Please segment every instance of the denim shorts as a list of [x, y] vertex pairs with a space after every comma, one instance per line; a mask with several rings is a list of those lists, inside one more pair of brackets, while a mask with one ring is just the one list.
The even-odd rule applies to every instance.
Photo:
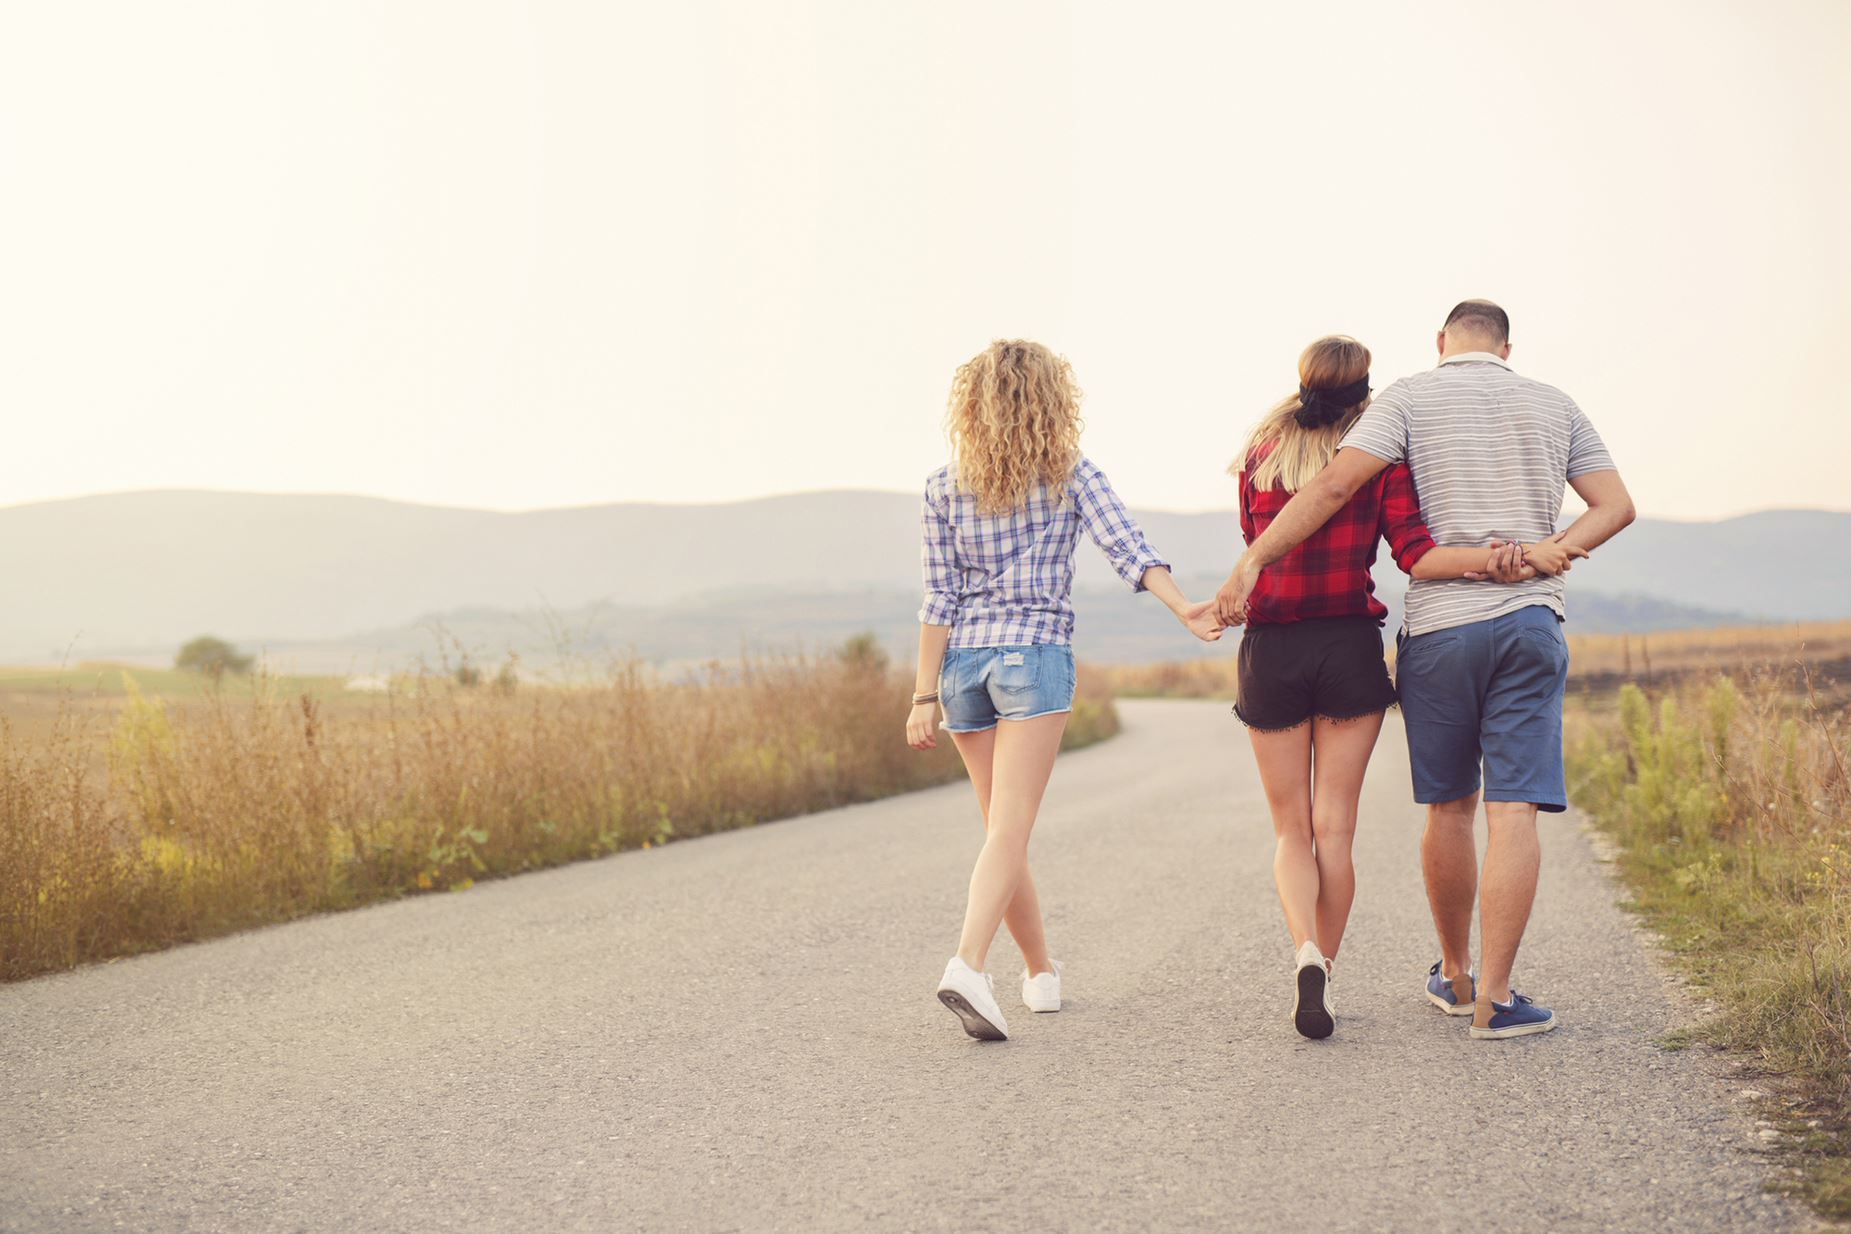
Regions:
[[1567, 805], [1562, 732], [1562, 713], [1569, 654], [1558, 616], [1548, 607], [1533, 605], [1488, 620], [1435, 631], [1402, 641], [1396, 671], [1417, 803], [1429, 804], [1458, 800], [1479, 790], [1482, 781], [1484, 801], [1533, 803], [1543, 812], [1561, 812]]
[[944, 727], [950, 732], [979, 732], [994, 728], [998, 720], [1022, 720], [1071, 711], [1077, 681], [1071, 648], [1067, 645], [1043, 644], [948, 649], [941, 669], [939, 691], [946, 718]]

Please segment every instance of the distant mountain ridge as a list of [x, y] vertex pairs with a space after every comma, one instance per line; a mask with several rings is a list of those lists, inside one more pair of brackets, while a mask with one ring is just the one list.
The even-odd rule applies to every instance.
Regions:
[[[0, 509], [0, 563], [12, 595], [0, 618], [0, 660], [18, 662], [164, 650], [197, 633], [214, 631], [250, 646], [382, 648], [425, 615], [494, 612], [515, 629], [534, 611], [627, 613], [634, 621], [605, 628], [609, 640], [654, 623], [668, 629], [713, 605], [701, 597], [758, 595], [708, 654], [733, 654], [742, 636], [867, 624], [904, 603], [907, 622], [918, 584], [917, 496], [889, 492], [833, 491], [702, 506], [623, 504], [512, 513], [426, 506], [363, 497], [170, 491], [112, 494]], [[1705, 624], [1727, 619], [1804, 620], [1851, 616], [1851, 513], [1771, 511], [1712, 523], [1677, 523], [1642, 519], [1570, 578], [1571, 617], [1589, 629], [1604, 612], [1622, 622]], [[1240, 544], [1234, 513], [1139, 512], [1149, 538], [1200, 591], [1226, 573]], [[1169, 638], [1168, 617], [1148, 599], [1132, 605], [1095, 550], [1083, 544], [1079, 565], [1082, 649], [1090, 628], [1134, 648], [1146, 627]], [[1401, 578], [1391, 568], [1377, 571], [1385, 597], [1398, 598]], [[824, 594], [836, 597], [826, 621], [801, 618]]]
[[[656, 663], [683, 665], [718, 658], [795, 650], [826, 651], [861, 633], [873, 633], [897, 658], [909, 657], [917, 636], [918, 595], [908, 590], [871, 589], [843, 592], [803, 592], [755, 589], [652, 607], [599, 604], [568, 612], [471, 609], [429, 615], [409, 625], [369, 632], [329, 643], [272, 646], [278, 662], [299, 671], [371, 670], [376, 664], [433, 663], [464, 648], [479, 661], [493, 661], [514, 650], [529, 664], [551, 663], [558, 655], [593, 661], [632, 654]], [[1088, 586], [1075, 589], [1076, 643], [1081, 655], [1097, 662], [1130, 663], [1221, 656], [1232, 653], [1234, 643], [1203, 644], [1187, 636], [1153, 598], [1132, 599], [1122, 588]], [[1576, 629], [1644, 631], [1742, 623], [1743, 616], [1591, 592], [1576, 598]], [[1219, 585], [1219, 577], [1184, 578], [1190, 592], [1206, 598]], [[1388, 593], [1390, 635], [1399, 622], [1400, 595]]]

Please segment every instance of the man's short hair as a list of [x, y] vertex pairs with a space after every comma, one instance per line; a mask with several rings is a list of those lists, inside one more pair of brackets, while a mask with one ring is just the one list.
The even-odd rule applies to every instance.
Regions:
[[1472, 299], [1461, 302], [1451, 310], [1442, 329], [1450, 329], [1456, 324], [1463, 324], [1466, 329], [1474, 333], [1490, 335], [1495, 343], [1502, 344], [1509, 341], [1509, 319], [1506, 311], [1492, 301], [1480, 299]]

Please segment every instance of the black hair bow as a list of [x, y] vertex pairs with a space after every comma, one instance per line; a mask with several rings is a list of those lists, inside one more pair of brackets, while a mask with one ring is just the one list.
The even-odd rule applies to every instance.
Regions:
[[1362, 378], [1342, 387], [1314, 390], [1301, 384], [1299, 391], [1301, 406], [1294, 414], [1300, 426], [1307, 429], [1314, 429], [1335, 423], [1345, 412], [1363, 401], [1370, 394], [1369, 375], [1365, 374]]

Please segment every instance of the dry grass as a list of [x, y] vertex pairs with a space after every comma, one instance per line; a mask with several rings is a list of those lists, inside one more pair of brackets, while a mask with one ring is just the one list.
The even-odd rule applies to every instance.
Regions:
[[[833, 657], [716, 667], [699, 681], [665, 681], [636, 666], [621, 666], [593, 685], [468, 689], [434, 678], [371, 700], [330, 700], [269, 686], [167, 701], [133, 690], [105, 712], [90, 698], [70, 700], [34, 734], [0, 725], [0, 979], [11, 979], [280, 920], [422, 891], [468, 888], [474, 881], [878, 797], [954, 778], [961, 772], [950, 743], [925, 756], [907, 749], [900, 736], [910, 679], [863, 646]], [[1116, 732], [1116, 712], [1092, 675], [1083, 674], [1068, 744], [1081, 745]]]
[[1570, 713], [1571, 796], [1620, 842], [1620, 867], [1640, 910], [1719, 1009], [1696, 1035], [1753, 1056], [1782, 1081], [1778, 1109], [1801, 1168], [1798, 1189], [1828, 1217], [1851, 1218], [1851, 779], [1851, 716], [1781, 671], [1763, 671], [1687, 682], [1654, 698], [1635, 684], [1622, 687], [1616, 707], [1577, 706]]
[[1569, 635], [1573, 680], [1591, 689], [1614, 688], [1627, 680], [1661, 685], [1694, 675], [1779, 668], [1792, 672], [1803, 662], [1839, 681], [1851, 681], [1851, 622], [1822, 622], [1662, 632], [1645, 635]]
[[1235, 693], [1235, 658], [1231, 654], [1224, 658], [1137, 665], [1104, 667], [1098, 670], [1105, 684], [1116, 697], [1143, 698], [1216, 699], [1233, 700]]

